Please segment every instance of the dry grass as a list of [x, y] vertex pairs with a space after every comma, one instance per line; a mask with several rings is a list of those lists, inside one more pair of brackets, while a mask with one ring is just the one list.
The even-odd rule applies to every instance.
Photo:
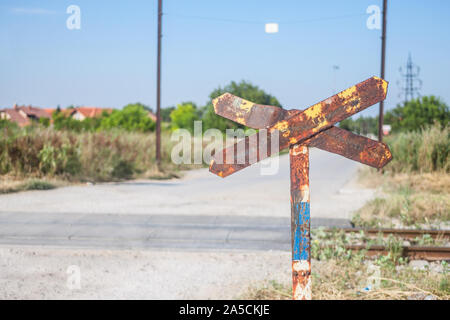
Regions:
[[39, 190], [49, 190], [67, 185], [68, 185], [68, 182], [62, 180], [52, 179], [38, 179], [34, 178], [18, 179], [14, 177], [4, 176], [0, 178], [0, 194], [4, 194], [18, 192], [22, 191]]
[[117, 130], [78, 133], [70, 131], [57, 131], [50, 129], [37, 128], [15, 129], [5, 130], [0, 137], [0, 193], [14, 192], [38, 188], [46, 189], [66, 183], [119, 181], [129, 179], [141, 178], [146, 179], [165, 179], [176, 178], [181, 175], [180, 171], [200, 167], [187, 165], [176, 165], [171, 160], [171, 153], [174, 143], [170, 138], [170, 132], [162, 132], [162, 163], [160, 169], [155, 163], [155, 134], [150, 134]]
[[421, 173], [408, 173], [388, 174], [390, 173], [380, 174], [377, 170], [366, 168], [359, 171], [359, 182], [363, 185], [370, 188], [383, 187], [389, 189], [394, 189], [398, 186], [411, 188], [415, 191], [428, 191], [432, 193], [450, 193], [450, 174], [446, 174], [445, 172]]
[[445, 172], [423, 173], [418, 173], [380, 174], [374, 170], [370, 169], [361, 171], [360, 178], [361, 183], [368, 187], [376, 187], [380, 189], [380, 196], [369, 202], [362, 208], [356, 212], [353, 221], [357, 226], [385, 227], [389, 227], [401, 225], [421, 225], [438, 226], [442, 223], [447, 224], [450, 220], [450, 174]]
[[[450, 296], [449, 278], [448, 273], [438, 273], [426, 270], [414, 270], [409, 267], [394, 269], [380, 268], [380, 274], [377, 278], [373, 271], [373, 267], [369, 267], [369, 263], [356, 264], [334, 259], [326, 261], [312, 261], [312, 276], [313, 285], [312, 289], [313, 299], [320, 300], [358, 300], [391, 299], [395, 300], [416, 299], [420, 300], [426, 298], [448, 300]], [[269, 281], [258, 287], [251, 287], [245, 295], [240, 298], [246, 299], [269, 300], [292, 300], [292, 287], [290, 283], [281, 284], [273, 281]], [[372, 283], [372, 289], [367, 291], [363, 290]]]
[[386, 142], [389, 146], [394, 156], [392, 162], [387, 165], [385, 170], [394, 173], [407, 172], [422, 172], [420, 173], [441, 171], [450, 173], [450, 128], [436, 124], [420, 130], [409, 132], [402, 132], [386, 137]]
[[[420, 227], [440, 227], [450, 222], [450, 190], [449, 129], [434, 126], [421, 131], [402, 133], [386, 139], [395, 158], [384, 170], [384, 175], [374, 170], [365, 169], [360, 174], [360, 182], [367, 187], [378, 189], [380, 196], [369, 202], [357, 212], [352, 221], [358, 226], [385, 227], [415, 226]], [[319, 230], [312, 234], [314, 240], [311, 244], [312, 266], [313, 299], [340, 299], [344, 300], [361, 299], [437, 299], [450, 300], [450, 281], [448, 263], [442, 263], [443, 271], [438, 272], [427, 269], [420, 270], [410, 267], [407, 259], [402, 257], [402, 240], [391, 237], [387, 239], [363, 239], [366, 244], [380, 241], [389, 248], [388, 254], [368, 261], [363, 252], [352, 252], [345, 249], [345, 245], [356, 239], [351, 239], [342, 232], [324, 232]], [[250, 288], [243, 299], [291, 299], [292, 283], [279, 283], [269, 281], [259, 286]], [[425, 237], [416, 241], [427, 244], [430, 239]], [[325, 249], [320, 244], [333, 245]]]
[[[391, 236], [387, 238], [380, 237], [376, 238], [368, 237], [362, 233], [349, 234], [339, 230], [327, 230], [320, 228], [312, 230], [311, 254], [312, 260], [312, 291], [313, 299], [327, 300], [332, 299], [350, 300], [369, 299], [450, 299], [450, 290], [449, 265], [445, 262], [434, 262], [421, 269], [411, 266], [408, 259], [402, 257], [401, 250], [403, 239]], [[292, 283], [278, 283], [274, 281], [268, 281], [257, 286], [250, 287], [244, 296], [239, 298], [248, 299], [292, 299]], [[365, 251], [353, 251], [344, 249], [346, 244], [356, 243], [354, 241], [368, 244], [378, 244], [386, 246], [389, 250], [387, 254], [369, 258], [365, 256]]]
[[181, 177], [183, 170], [202, 168], [203, 164], [175, 164], [171, 159], [172, 147], [178, 143], [171, 140], [171, 132], [166, 130], [162, 132], [162, 156], [161, 167], [157, 166], [155, 159], [155, 133], [130, 132], [121, 130], [115, 130], [92, 132], [57, 131], [49, 128], [29, 127], [22, 129], [18, 128], [5, 129], [0, 136], [0, 193], [7, 193], [28, 190], [49, 189], [62, 185], [87, 182], [98, 182], [121, 181], [131, 179], [153, 179], [157, 180], [177, 178]]

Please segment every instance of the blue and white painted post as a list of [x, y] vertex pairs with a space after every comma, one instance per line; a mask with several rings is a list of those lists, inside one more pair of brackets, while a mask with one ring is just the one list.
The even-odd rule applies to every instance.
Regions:
[[311, 300], [311, 266], [310, 243], [310, 203], [309, 180], [309, 151], [307, 145], [294, 145], [290, 147], [290, 167], [291, 189], [291, 226], [292, 248], [292, 266], [293, 288], [293, 300]]

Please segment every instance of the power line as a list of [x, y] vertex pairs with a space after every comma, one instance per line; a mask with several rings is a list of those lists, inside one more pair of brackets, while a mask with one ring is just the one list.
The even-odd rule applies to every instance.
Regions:
[[351, 18], [365, 16], [368, 14], [364, 13], [360, 13], [358, 14], [351, 14], [336, 16], [324, 17], [308, 19], [301, 20], [297, 20], [281, 22], [279, 23], [288, 24], [296, 24], [312, 22], [316, 22], [330, 20], [337, 20]]
[[197, 16], [182, 15], [178, 14], [173, 14], [165, 13], [165, 15], [176, 17], [184, 19], [197, 20], [205, 20], [209, 21], [226, 22], [236, 23], [251, 24], [258, 24], [265, 23], [260, 21], [241, 20], [226, 18], [211, 17]]
[[[197, 20], [201, 20], [221, 22], [237, 23], [246, 24], [265, 24], [267, 21], [275, 19], [269, 19], [264, 21], [262, 20], [243, 20], [237, 19], [216, 17], [196, 16], [185, 15], [177, 14], [165, 13], [165, 15], [184, 19]], [[278, 24], [296, 24], [313, 22], [317, 22], [329, 20], [335, 20], [365, 16], [367, 13], [351, 14], [336, 16], [325, 17], [321, 17], [309, 19], [298, 20], [284, 21], [279, 21]]]

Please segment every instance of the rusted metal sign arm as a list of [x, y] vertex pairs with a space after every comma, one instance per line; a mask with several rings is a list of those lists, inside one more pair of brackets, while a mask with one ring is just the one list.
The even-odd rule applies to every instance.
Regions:
[[[380, 168], [386, 165], [392, 158], [391, 152], [386, 144], [353, 133], [341, 128], [334, 126], [315, 135], [305, 142], [308, 146], [317, 148], [334, 153], [370, 166], [376, 168]], [[255, 104], [238, 97], [236, 97], [227, 103], [225, 102], [214, 104], [216, 114], [233, 121], [251, 128], [258, 129], [263, 129], [274, 125], [280, 120], [285, 120], [302, 112], [301, 110], [287, 110], [274, 106]], [[252, 107], [248, 108], [249, 104]]]
[[[277, 130], [279, 133], [279, 150], [271, 150], [268, 147], [267, 153], [259, 151], [258, 145], [255, 146], [258, 150], [252, 150], [247, 146], [250, 146], [249, 140], [257, 141], [258, 138], [250, 136], [223, 150], [221, 158], [226, 160], [219, 164], [214, 156], [210, 166], [210, 171], [222, 177], [225, 177], [250, 165], [249, 156], [252, 152], [256, 152], [258, 162], [288, 147], [293, 144], [302, 143], [306, 140], [323, 131], [331, 128], [334, 124], [359, 112], [381, 100], [385, 99], [387, 91], [387, 82], [377, 77], [373, 77], [345, 90], [297, 114], [291, 116], [285, 120], [280, 120], [268, 128], [267, 133], [267, 141], [271, 141], [271, 133]], [[243, 100], [227, 93], [212, 101], [218, 110], [222, 109], [221, 104], [239, 106]], [[237, 149], [246, 150], [245, 163], [241, 165], [238, 160], [239, 156], [233, 151]], [[251, 109], [253, 104], [246, 106], [240, 106], [240, 108], [247, 109]], [[227, 155], [233, 155], [234, 159], [227, 159]], [[380, 164], [387, 160], [381, 159]], [[390, 151], [386, 156], [390, 156]], [[248, 102], [244, 100], [245, 104]]]

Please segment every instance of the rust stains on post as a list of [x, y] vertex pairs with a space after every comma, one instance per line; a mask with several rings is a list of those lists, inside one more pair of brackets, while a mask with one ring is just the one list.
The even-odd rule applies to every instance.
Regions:
[[[359, 112], [381, 100], [385, 99], [387, 91], [387, 82], [377, 77], [373, 77], [356, 85], [313, 106], [298, 114], [294, 115], [286, 120], [281, 120], [269, 128], [267, 132], [267, 141], [271, 141], [271, 134], [278, 130], [279, 136], [279, 150], [269, 150], [266, 154], [258, 152], [258, 161], [262, 160], [288, 147], [292, 144], [302, 143], [305, 140], [324, 130], [328, 129], [338, 122]], [[253, 137], [246, 137], [234, 145], [223, 150], [222, 160], [226, 154], [234, 154], [234, 159], [229, 159], [223, 164], [217, 163], [213, 157], [214, 162], [210, 167], [211, 172], [223, 177], [242, 169], [250, 165], [250, 163], [238, 164], [238, 155], [232, 151], [246, 146]], [[231, 98], [227, 93], [225, 97], [220, 97], [214, 101], [217, 110], [221, 109], [220, 105], [229, 105], [224, 102]], [[242, 102], [234, 99], [232, 102], [238, 111]], [[252, 110], [254, 106], [250, 102], [245, 109]]]
[[290, 147], [290, 167], [291, 189], [291, 228], [292, 250], [292, 267], [293, 289], [293, 300], [311, 300], [311, 266], [310, 243], [310, 202], [309, 179], [309, 153], [307, 145], [295, 145]]

